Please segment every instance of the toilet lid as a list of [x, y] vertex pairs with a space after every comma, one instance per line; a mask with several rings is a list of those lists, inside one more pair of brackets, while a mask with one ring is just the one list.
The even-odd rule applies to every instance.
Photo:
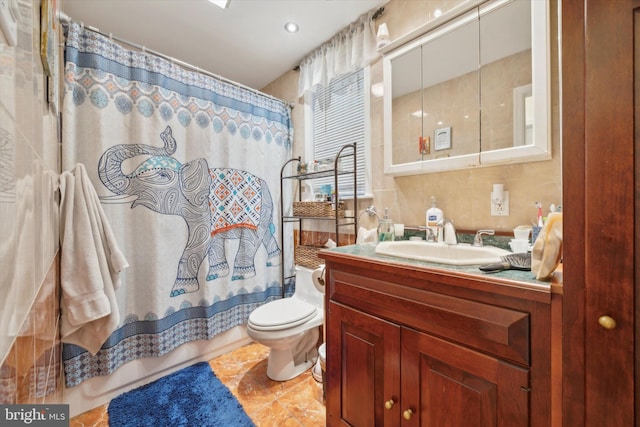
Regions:
[[303, 323], [307, 321], [316, 315], [317, 309], [315, 306], [300, 300], [293, 301], [289, 298], [285, 298], [270, 302], [259, 307], [251, 313], [248, 322], [251, 327], [257, 330], [275, 330], [293, 327]]

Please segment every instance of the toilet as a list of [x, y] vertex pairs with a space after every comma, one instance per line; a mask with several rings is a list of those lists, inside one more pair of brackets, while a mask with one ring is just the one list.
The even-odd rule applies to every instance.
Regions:
[[323, 324], [324, 314], [324, 285], [319, 280], [314, 280], [312, 276], [321, 276], [324, 271], [324, 264], [316, 270], [296, 265], [296, 279], [294, 295], [290, 297], [269, 302], [255, 309], [249, 316], [247, 327], [247, 333], [254, 341], [270, 348], [267, 369], [267, 376], [271, 379], [277, 381], [286, 381], [296, 377], [314, 365], [318, 356], [317, 346], [319, 335], [319, 327]]

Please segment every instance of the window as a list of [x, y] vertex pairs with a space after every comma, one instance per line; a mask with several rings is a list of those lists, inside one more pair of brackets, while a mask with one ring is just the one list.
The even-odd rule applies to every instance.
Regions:
[[[329, 158], [334, 158], [345, 144], [356, 143], [357, 169], [357, 193], [359, 197], [370, 194], [370, 180], [368, 162], [370, 128], [369, 123], [369, 92], [364, 89], [369, 87], [369, 68], [338, 76], [331, 80], [328, 86], [316, 86], [311, 94], [311, 99], [306, 111], [306, 158], [318, 160]], [[344, 199], [352, 197], [354, 193], [353, 180], [345, 175], [340, 177], [338, 182], [340, 197]], [[334, 183], [333, 178], [323, 178], [314, 180], [314, 186]]]

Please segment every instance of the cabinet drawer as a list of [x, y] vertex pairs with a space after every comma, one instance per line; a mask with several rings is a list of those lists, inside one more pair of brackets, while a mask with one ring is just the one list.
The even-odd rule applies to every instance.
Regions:
[[328, 289], [330, 299], [386, 319], [451, 340], [526, 366], [530, 365], [530, 317], [528, 313], [415, 288], [396, 283], [385, 281], [332, 269]]

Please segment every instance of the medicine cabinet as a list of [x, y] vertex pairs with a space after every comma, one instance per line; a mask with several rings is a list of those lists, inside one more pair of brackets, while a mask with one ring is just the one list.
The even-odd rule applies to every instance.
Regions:
[[399, 38], [383, 49], [384, 97], [384, 143], [385, 173], [391, 175], [408, 175], [504, 164], [546, 160], [551, 158], [549, 73], [548, 2], [525, 0], [494, 0], [490, 1], [467, 1], [411, 33]]

